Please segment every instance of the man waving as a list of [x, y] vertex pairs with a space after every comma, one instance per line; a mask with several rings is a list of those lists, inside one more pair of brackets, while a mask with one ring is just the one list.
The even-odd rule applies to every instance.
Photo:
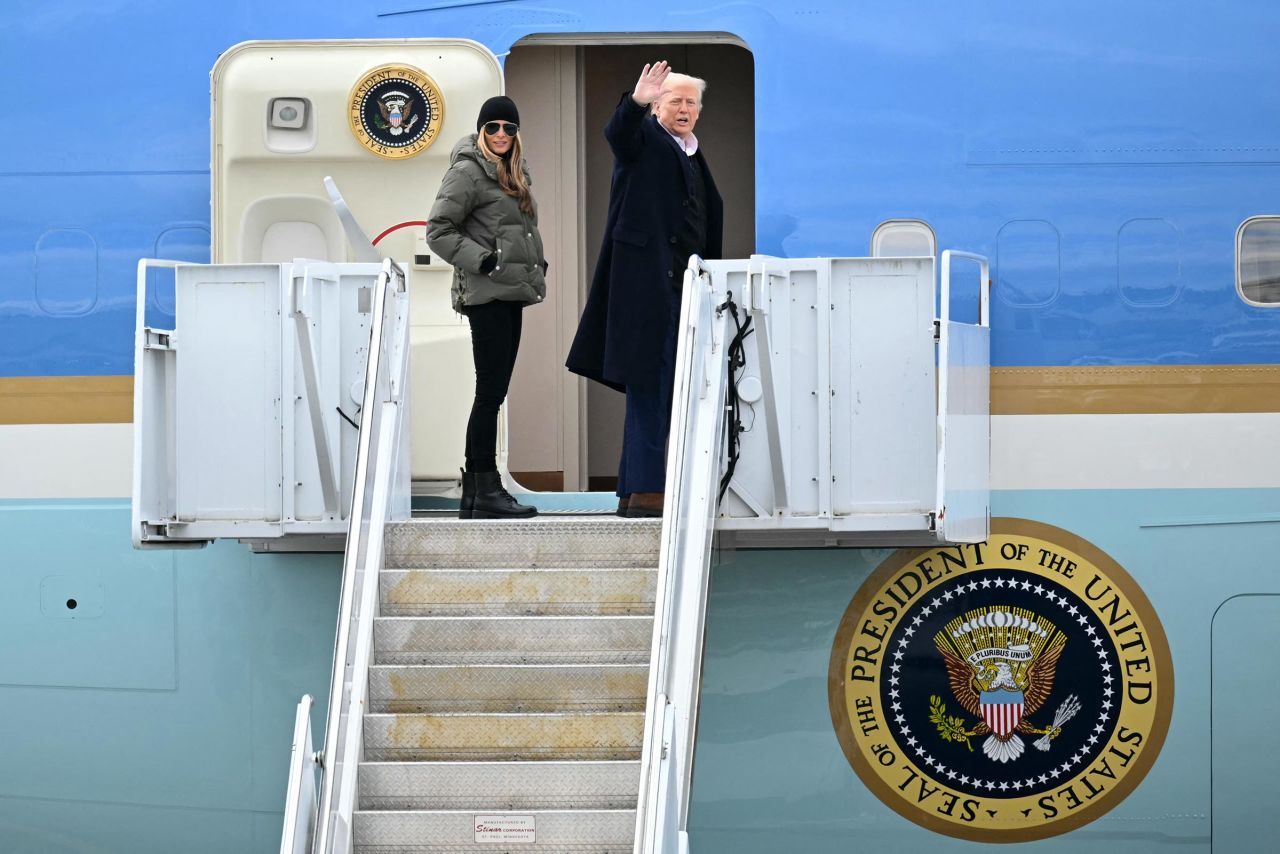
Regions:
[[670, 71], [667, 61], [645, 66], [632, 92], [623, 95], [604, 132], [615, 158], [605, 236], [584, 311], [566, 363], [570, 371], [626, 393], [626, 416], [618, 478], [619, 514], [631, 517], [662, 516], [665, 484], [665, 453], [670, 423], [675, 359], [684, 270], [691, 255], [714, 259], [721, 257], [723, 205], [693, 130], [701, 113], [705, 81]]

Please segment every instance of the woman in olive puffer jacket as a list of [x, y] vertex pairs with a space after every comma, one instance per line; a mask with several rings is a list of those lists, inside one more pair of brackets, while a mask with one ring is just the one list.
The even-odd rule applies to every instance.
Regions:
[[496, 466], [497, 413], [509, 387], [519, 344], [523, 307], [544, 300], [546, 264], [528, 172], [522, 158], [518, 109], [510, 99], [500, 95], [483, 103], [477, 122], [477, 133], [459, 140], [429, 217], [427, 240], [432, 251], [454, 267], [452, 295], [454, 308], [467, 316], [471, 329], [477, 387], [466, 433], [466, 467], [462, 472], [463, 491], [459, 518], [526, 517], [536, 515], [537, 509], [517, 503], [503, 487]]

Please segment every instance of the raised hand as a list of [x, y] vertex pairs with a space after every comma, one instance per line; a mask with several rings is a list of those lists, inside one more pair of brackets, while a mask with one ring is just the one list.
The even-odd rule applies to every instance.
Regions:
[[663, 85], [670, 72], [669, 64], [665, 61], [659, 61], [651, 65], [646, 64], [643, 69], [632, 94], [633, 101], [642, 106], [647, 106], [657, 99], [661, 95]]

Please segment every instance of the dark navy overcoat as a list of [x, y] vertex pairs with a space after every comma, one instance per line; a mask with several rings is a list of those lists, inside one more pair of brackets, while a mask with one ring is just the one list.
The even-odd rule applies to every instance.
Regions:
[[[647, 385], [657, 381], [670, 313], [671, 289], [681, 284], [684, 269], [678, 269], [677, 238], [684, 222], [690, 192], [682, 159], [689, 158], [646, 107], [637, 106], [626, 92], [604, 131], [615, 158], [605, 235], [585, 307], [566, 364], [570, 371], [622, 391], [628, 385]], [[719, 259], [722, 251], [723, 205], [700, 149], [690, 159], [705, 177], [707, 204], [707, 237], [704, 258]]]

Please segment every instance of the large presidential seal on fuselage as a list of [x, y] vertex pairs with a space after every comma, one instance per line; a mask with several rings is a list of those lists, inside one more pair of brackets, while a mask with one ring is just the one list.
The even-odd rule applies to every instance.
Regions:
[[375, 68], [363, 75], [353, 88], [349, 98], [348, 111], [351, 130], [362, 146], [381, 157], [399, 159], [415, 156], [430, 147], [438, 138], [443, 119], [444, 103], [440, 90], [432, 79], [422, 71], [407, 65], [391, 64]]
[[1173, 673], [1167, 642], [1158, 617], [1136, 582], [1102, 550], [1062, 529], [1025, 519], [992, 519], [990, 540], [983, 544], [895, 552], [863, 584], [844, 614], [833, 646], [829, 672], [829, 699], [835, 731], [854, 770], [877, 798], [914, 823], [954, 837], [985, 842], [1024, 842], [1063, 833], [1098, 818], [1124, 799], [1145, 776], [1163, 745], [1173, 704]]

